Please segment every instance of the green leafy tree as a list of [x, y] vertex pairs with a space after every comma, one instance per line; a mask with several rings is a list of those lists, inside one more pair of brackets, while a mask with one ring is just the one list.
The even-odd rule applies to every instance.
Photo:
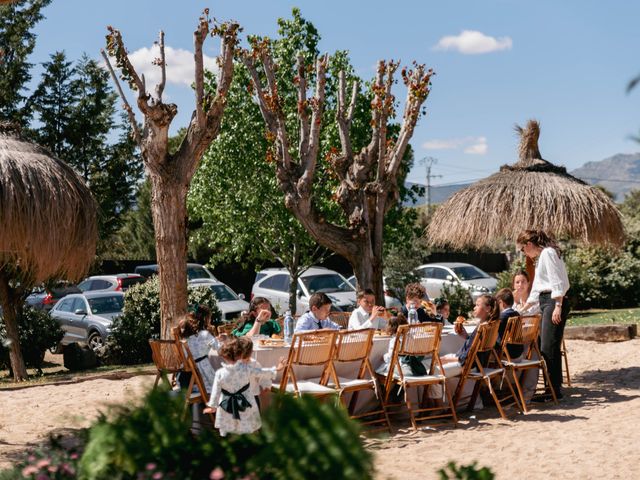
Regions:
[[[267, 140], [271, 143], [268, 155], [274, 162], [279, 186], [285, 197], [285, 205], [318, 243], [346, 258], [352, 265], [359, 285], [372, 287], [379, 301], [382, 301], [383, 237], [386, 214], [399, 200], [399, 175], [411, 136], [430, 90], [430, 80], [434, 72], [416, 63], [412, 69], [402, 69], [402, 79], [409, 90], [399, 130], [388, 127], [395, 117], [396, 102], [391, 90], [399, 63], [380, 61], [375, 78], [366, 95], [358, 95], [360, 82], [339, 64], [340, 55], [315, 57], [312, 62], [302, 53], [297, 55], [295, 66], [291, 62], [279, 63], [273, 42], [266, 38], [251, 38], [251, 49], [240, 52], [242, 61], [250, 73], [255, 97], [268, 130]], [[368, 139], [363, 146], [357, 145], [361, 139], [355, 120], [364, 100], [371, 110], [361, 137]], [[288, 109], [288, 98], [282, 77], [289, 74], [293, 76], [296, 95], [294, 109]], [[321, 140], [336, 130], [338, 142], [323, 144]], [[331, 206], [329, 212], [339, 211], [339, 220], [327, 214], [326, 206]], [[328, 198], [322, 194], [328, 190], [331, 194]]]
[[32, 64], [28, 62], [29, 55], [33, 52], [36, 42], [36, 35], [33, 31], [38, 22], [44, 18], [41, 12], [52, 0], [21, 0], [0, 6], [0, 120], [8, 120], [16, 122], [26, 128], [31, 115], [25, 91], [31, 79], [31, 70]]
[[51, 61], [42, 63], [44, 70], [40, 82], [30, 99], [34, 111], [37, 115], [40, 126], [35, 133], [35, 138], [38, 143], [48, 148], [53, 154], [62, 159], [69, 157], [71, 146], [70, 141], [73, 130], [71, 119], [77, 99], [77, 92], [74, 87], [72, 62], [67, 60], [63, 50], [50, 55]]

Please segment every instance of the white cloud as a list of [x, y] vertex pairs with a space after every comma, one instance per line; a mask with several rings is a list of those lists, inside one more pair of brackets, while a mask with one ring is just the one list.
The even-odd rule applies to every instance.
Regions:
[[456, 36], [443, 36], [434, 47], [434, 50], [454, 50], [464, 54], [483, 54], [503, 50], [510, 50], [512, 47], [512, 39], [509, 37], [503, 37], [497, 38], [486, 35], [482, 32], [470, 30], [465, 30]]
[[478, 137], [475, 142], [468, 146], [464, 149], [464, 153], [470, 154], [481, 155], [485, 155], [488, 150], [488, 146], [487, 142], [486, 137]]
[[[167, 84], [173, 84], [190, 86], [194, 81], [195, 66], [194, 65], [193, 53], [184, 49], [176, 49], [165, 45], [166, 70]], [[158, 45], [154, 44], [151, 48], [143, 47], [129, 54], [130, 61], [133, 65], [140, 76], [144, 73], [148, 91], [153, 93], [155, 85], [159, 83], [161, 78], [161, 71], [160, 67], [153, 65], [153, 61], [160, 56]], [[212, 71], [218, 70], [215, 59], [204, 54], [203, 59], [205, 69]]]
[[435, 139], [427, 141], [422, 144], [422, 147], [427, 150], [463, 149], [463, 152], [467, 154], [483, 155], [487, 153], [488, 149], [487, 138], [483, 136], [478, 137], [468, 137], [448, 139]]

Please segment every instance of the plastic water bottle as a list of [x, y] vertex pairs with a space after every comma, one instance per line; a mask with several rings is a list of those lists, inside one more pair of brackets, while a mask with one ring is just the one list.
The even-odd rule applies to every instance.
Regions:
[[286, 343], [291, 343], [293, 335], [294, 327], [294, 320], [292, 315], [290, 311], [286, 311], [284, 318], [284, 339]]
[[410, 324], [414, 324], [418, 323], [418, 317], [416, 308], [414, 303], [410, 303], [408, 313], [408, 323]]

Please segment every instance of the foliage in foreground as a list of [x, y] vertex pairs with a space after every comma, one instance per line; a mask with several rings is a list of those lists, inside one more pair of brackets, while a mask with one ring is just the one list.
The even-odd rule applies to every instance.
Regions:
[[[112, 324], [112, 332], [106, 343], [104, 360], [108, 363], [130, 364], [147, 363], [151, 361], [151, 351], [148, 342], [149, 338], [158, 338], [160, 331], [160, 311], [159, 282], [158, 277], [154, 276], [143, 284], [134, 285], [126, 293], [123, 315], [115, 319]], [[207, 287], [188, 288], [188, 299], [189, 305], [201, 304], [209, 307], [212, 312], [212, 322], [221, 319], [221, 313], [217, 306], [216, 298], [211, 290]]]
[[[50, 317], [48, 313], [44, 311], [25, 306], [18, 319], [18, 329], [21, 349], [26, 366], [35, 368], [40, 372], [43, 362], [44, 354], [48, 348], [55, 348], [62, 338], [64, 333], [56, 320]], [[10, 368], [9, 351], [4, 323], [0, 320], [0, 368]]]
[[475, 462], [469, 465], [458, 466], [455, 462], [449, 462], [445, 468], [439, 470], [438, 472], [440, 480], [451, 480], [455, 479], [464, 480], [490, 480], [494, 479], [494, 474], [488, 467], [477, 468]]
[[162, 475], [153, 478], [204, 479], [212, 478], [309, 479], [320, 478], [367, 479], [373, 476], [372, 458], [360, 442], [358, 425], [349, 419], [345, 411], [331, 402], [322, 404], [310, 397], [301, 399], [285, 396], [276, 397], [263, 416], [263, 429], [259, 434], [221, 437], [215, 431], [205, 430], [195, 437], [191, 432], [189, 420], [184, 417], [184, 398], [161, 389], [149, 393], [139, 406], [119, 406], [109, 417], [103, 416], [89, 429], [89, 439], [79, 465], [79, 477], [90, 479], [134, 479], [146, 474], [150, 468]]

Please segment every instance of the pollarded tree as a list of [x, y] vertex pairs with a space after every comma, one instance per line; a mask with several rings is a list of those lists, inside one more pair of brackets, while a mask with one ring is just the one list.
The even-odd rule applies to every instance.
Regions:
[[[227, 93], [232, 80], [233, 70], [233, 58], [239, 27], [235, 22], [213, 26], [206, 9], [194, 33], [195, 89], [195, 109], [183, 140], [175, 154], [169, 151], [169, 127], [177, 112], [177, 105], [163, 103], [162, 97], [166, 81], [164, 32], [160, 32], [158, 44], [160, 55], [155, 62], [161, 70], [161, 80], [152, 96], [147, 90], [144, 77], [138, 74], [131, 63], [120, 32], [110, 27], [107, 37], [107, 51], [114, 59], [122, 77], [137, 94], [137, 106], [144, 116], [144, 123], [142, 129], [138, 127], [133, 110], [127, 101], [106, 52], [102, 52], [123, 101], [133, 129], [133, 135], [139, 147], [152, 186], [152, 209], [155, 232], [157, 260], [160, 266], [161, 334], [162, 338], [169, 338], [172, 326], [187, 310], [187, 279], [186, 275], [187, 243], [186, 222], [187, 218], [186, 199], [189, 185], [204, 152], [219, 131]], [[221, 54], [218, 60], [217, 88], [215, 92], [205, 91], [204, 86], [203, 44], [209, 34], [220, 36], [222, 45]]]
[[402, 69], [402, 77], [408, 92], [399, 132], [392, 137], [388, 129], [389, 121], [394, 118], [395, 99], [391, 90], [399, 63], [380, 61], [372, 87], [373, 99], [371, 103], [371, 135], [369, 143], [359, 151], [354, 150], [351, 129], [358, 92], [358, 81], [352, 82], [349, 100], [344, 72], [338, 75], [338, 96], [336, 116], [341, 148], [330, 153], [326, 159], [339, 183], [331, 198], [338, 204], [347, 220], [345, 225], [329, 221], [318, 206], [314, 195], [314, 185], [321, 180], [316, 174], [319, 161], [319, 145], [325, 105], [327, 56], [315, 59], [315, 92], [312, 98], [307, 98], [309, 68], [302, 56], [298, 57], [296, 78], [298, 99], [299, 141], [295, 144], [291, 139], [296, 135], [288, 125], [276, 73], [288, 66], [274, 64], [269, 39], [253, 39], [251, 50], [243, 51], [241, 59], [251, 74], [258, 102], [272, 142], [278, 182], [285, 195], [285, 204], [318, 243], [345, 257], [352, 265], [359, 285], [371, 285], [380, 301], [383, 297], [382, 273], [383, 235], [385, 214], [399, 201], [399, 173], [404, 155], [430, 89], [430, 81], [433, 71], [415, 63], [414, 69]]

